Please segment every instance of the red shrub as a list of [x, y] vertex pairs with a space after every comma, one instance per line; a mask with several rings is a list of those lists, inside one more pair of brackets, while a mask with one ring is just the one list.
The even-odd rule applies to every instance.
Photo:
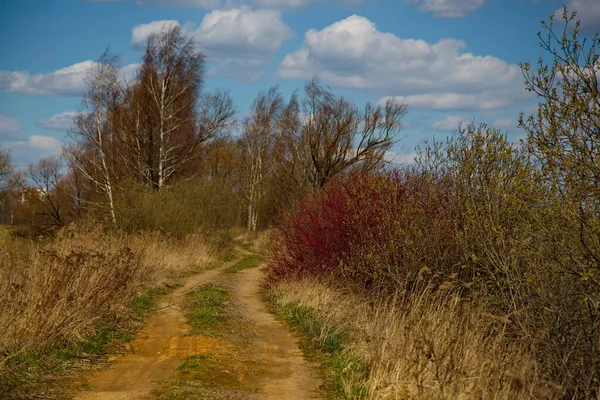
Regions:
[[272, 278], [294, 275], [333, 275], [368, 288], [397, 288], [425, 267], [442, 275], [449, 273], [448, 266], [457, 265], [456, 226], [454, 219], [447, 212], [445, 206], [449, 202], [451, 194], [447, 182], [433, 180], [417, 173], [396, 171], [388, 174], [372, 175], [355, 174], [345, 178], [335, 180], [323, 191], [304, 201], [295, 214], [288, 216], [281, 226], [280, 242], [271, 269]]

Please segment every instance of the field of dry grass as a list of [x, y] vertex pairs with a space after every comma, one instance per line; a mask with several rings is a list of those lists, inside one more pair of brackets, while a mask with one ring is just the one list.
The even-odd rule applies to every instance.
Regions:
[[434, 293], [427, 292], [399, 303], [394, 301], [377, 302], [340, 289], [316, 279], [292, 279], [279, 282], [269, 290], [280, 309], [300, 308], [310, 311], [311, 318], [306, 318], [298, 324], [315, 324], [318, 329], [303, 328], [315, 336], [312, 340], [327, 342], [333, 333], [341, 338], [346, 360], [361, 360], [366, 366], [366, 374], [345, 374], [341, 370], [340, 385], [346, 398], [356, 398], [356, 388], [366, 388], [362, 398], [377, 399], [507, 399], [559, 398], [562, 391], [560, 387], [539, 379], [533, 357], [524, 349], [505, 340], [504, 330], [508, 321], [473, 309], [467, 302], [441, 291]]
[[59, 231], [55, 239], [39, 240], [16, 238], [5, 229], [0, 236], [0, 333], [0, 386], [9, 387], [19, 383], [22, 368], [30, 362], [32, 357], [76, 345], [96, 331], [99, 323], [117, 324], [124, 319], [131, 318], [132, 304], [151, 287], [159, 287], [191, 271], [197, 271], [214, 259], [217, 253], [216, 248], [200, 236], [188, 236], [182, 239], [171, 239], [156, 233], [142, 233], [131, 235], [107, 233], [99, 226]]

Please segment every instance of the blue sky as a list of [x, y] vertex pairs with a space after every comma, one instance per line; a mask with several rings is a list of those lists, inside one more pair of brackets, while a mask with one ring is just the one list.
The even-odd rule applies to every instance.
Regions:
[[[399, 162], [411, 159], [415, 146], [432, 137], [443, 138], [450, 134], [460, 120], [484, 122], [504, 130], [514, 140], [523, 134], [516, 126], [519, 112], [532, 110], [535, 100], [524, 91], [519, 62], [534, 61], [541, 55], [536, 34], [541, 28], [540, 21], [565, 3], [555, 0], [148, 0], [0, 0], [0, 96], [0, 146], [11, 148], [15, 162], [19, 167], [58, 153], [74, 114], [79, 108], [85, 73], [107, 46], [118, 55], [125, 75], [132, 76], [140, 59], [140, 49], [148, 35], [159, 32], [167, 24], [180, 24], [197, 42], [200, 50], [208, 56], [205, 90], [226, 89], [234, 96], [239, 117], [247, 112], [256, 93], [277, 84], [287, 96], [312, 76], [317, 76], [337, 93], [345, 95], [358, 103], [377, 102], [392, 96], [409, 107], [402, 139], [393, 149]], [[600, 32], [600, 0], [565, 0], [567, 5], [579, 12], [585, 32]]]

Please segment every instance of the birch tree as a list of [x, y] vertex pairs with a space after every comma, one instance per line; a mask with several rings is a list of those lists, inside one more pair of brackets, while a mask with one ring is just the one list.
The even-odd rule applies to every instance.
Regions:
[[102, 192], [105, 198], [111, 222], [116, 228], [117, 222], [114, 200], [115, 190], [115, 166], [117, 157], [115, 153], [119, 147], [119, 141], [117, 137], [112, 114], [121, 101], [123, 92], [118, 79], [118, 70], [115, 66], [116, 58], [106, 50], [88, 74], [86, 79], [87, 91], [82, 100], [81, 112], [74, 119], [74, 128], [71, 132], [74, 142], [70, 147], [66, 148], [65, 154], [73, 168], [78, 170]]
[[197, 156], [200, 144], [214, 137], [231, 123], [234, 113], [233, 102], [226, 92], [219, 92], [215, 94], [202, 94], [204, 54], [196, 50], [195, 42], [183, 34], [180, 27], [174, 27], [148, 39], [145, 53], [136, 84], [130, 91], [128, 107], [125, 111], [129, 118], [128, 143], [132, 151], [131, 166], [142, 179], [158, 191], [167, 185], [171, 179], [185, 171], [186, 166]]
[[260, 93], [254, 102], [250, 116], [243, 123], [242, 135], [238, 143], [242, 160], [241, 179], [241, 186], [247, 206], [247, 230], [256, 231], [258, 224], [260, 202], [264, 194], [266, 180], [270, 177], [274, 166], [272, 155], [277, 141], [281, 136], [280, 123], [285, 104], [282, 97], [277, 88], [273, 87], [266, 93]]

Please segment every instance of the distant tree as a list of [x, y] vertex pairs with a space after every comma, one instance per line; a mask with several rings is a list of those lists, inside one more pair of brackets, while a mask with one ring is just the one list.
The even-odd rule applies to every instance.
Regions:
[[12, 162], [11, 153], [9, 149], [5, 149], [0, 147], [0, 210], [1, 222], [4, 223], [4, 219], [5, 209], [9, 197], [11, 186], [11, 176], [13, 173], [13, 166]]
[[4, 149], [0, 147], [0, 191], [6, 186], [11, 175], [13, 171], [13, 167], [11, 153], [9, 149]]
[[277, 142], [281, 137], [281, 119], [283, 115], [285, 105], [282, 97], [277, 88], [273, 87], [266, 93], [260, 93], [255, 100], [250, 114], [244, 122], [241, 137], [238, 142], [242, 164], [240, 170], [240, 184], [247, 207], [247, 230], [257, 231], [259, 213], [259, 204], [265, 193], [265, 185], [275, 167], [273, 157]]
[[31, 183], [34, 190], [30, 200], [39, 205], [39, 213], [43, 217], [48, 217], [52, 224], [61, 226], [65, 225], [64, 212], [65, 197], [62, 188], [60, 185], [62, 177], [60, 172], [61, 166], [60, 160], [56, 157], [41, 159], [37, 165], [30, 164], [27, 169], [27, 178]]
[[106, 200], [111, 222], [116, 228], [117, 222], [114, 199], [115, 192], [116, 168], [120, 146], [120, 139], [117, 135], [117, 130], [114, 123], [113, 114], [121, 102], [123, 95], [123, 89], [119, 81], [118, 70], [115, 65], [117, 59], [106, 50], [99, 59], [86, 77], [87, 91], [82, 100], [82, 110], [74, 119], [74, 129], [70, 132], [74, 142], [65, 148], [65, 154], [72, 167], [80, 172], [102, 192]]
[[201, 144], [213, 138], [230, 125], [234, 114], [233, 101], [225, 91], [214, 94], [202, 94], [204, 55], [196, 50], [196, 44], [182, 32], [180, 27], [173, 27], [168, 30], [152, 36], [148, 39], [144, 56], [138, 75], [138, 80], [130, 89], [123, 109], [126, 125], [123, 129], [130, 152], [129, 164], [140, 178], [157, 190], [166, 186], [171, 179], [184, 171], [188, 165], [198, 154], [198, 149]]
[[305, 97], [299, 106], [291, 102], [290, 106], [295, 114], [286, 116], [287, 144], [288, 170], [296, 170], [293, 174], [304, 179], [310, 188], [317, 189], [324, 187], [331, 178], [351, 168], [358, 168], [364, 171], [370, 171], [382, 165], [386, 152], [395, 142], [402, 127], [402, 119], [406, 112], [406, 107], [389, 100], [384, 106], [366, 104], [362, 113], [357, 106], [342, 97], [337, 97], [325, 86], [314, 79], [305, 85]]

